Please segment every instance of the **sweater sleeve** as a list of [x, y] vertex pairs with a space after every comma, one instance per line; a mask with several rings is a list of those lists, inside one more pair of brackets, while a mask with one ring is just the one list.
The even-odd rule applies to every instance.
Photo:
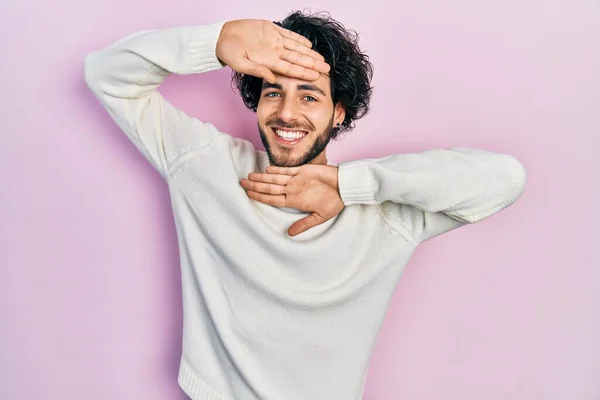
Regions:
[[521, 195], [524, 190], [526, 172], [523, 166], [514, 156], [469, 148], [430, 149], [420, 153], [398, 154], [376, 159], [359, 160], [340, 164], [338, 171], [338, 182], [341, 198], [346, 206], [357, 204], [379, 204], [387, 221], [406, 232], [418, 243], [467, 224], [480, 221], [513, 204]]
[[141, 31], [127, 36], [104, 48], [90, 53], [84, 58], [84, 74], [85, 82], [115, 122], [144, 156], [163, 177], [167, 178], [171, 164], [188, 152], [204, 148], [221, 133], [212, 125], [190, 117], [164, 99], [157, 88], [171, 73], [183, 75], [211, 71], [224, 66], [216, 56], [216, 45], [224, 22], [200, 26], [183, 26], [160, 30]]

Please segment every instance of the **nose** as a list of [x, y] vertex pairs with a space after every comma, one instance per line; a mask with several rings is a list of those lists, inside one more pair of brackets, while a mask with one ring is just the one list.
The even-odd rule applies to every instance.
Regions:
[[287, 123], [292, 123], [297, 120], [298, 114], [298, 110], [296, 105], [292, 96], [288, 96], [284, 98], [279, 103], [279, 107], [277, 115], [283, 121]]

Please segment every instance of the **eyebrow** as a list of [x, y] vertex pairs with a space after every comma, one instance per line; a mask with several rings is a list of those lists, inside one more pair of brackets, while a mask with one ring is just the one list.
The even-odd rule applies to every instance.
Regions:
[[[317, 86], [313, 84], [300, 84], [298, 85], [297, 86], [297, 90], [304, 90], [317, 92], [326, 97], [326, 95], [322, 89], [321, 89]], [[273, 84], [266, 81], [262, 84], [262, 90], [269, 89], [267, 88], [272, 88], [282, 90], [282, 85], [277, 83]]]

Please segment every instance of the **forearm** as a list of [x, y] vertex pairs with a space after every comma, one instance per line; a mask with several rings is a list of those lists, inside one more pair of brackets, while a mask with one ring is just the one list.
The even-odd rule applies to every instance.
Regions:
[[86, 83], [97, 95], [131, 99], [143, 97], [153, 93], [169, 74], [173, 73], [184, 75], [209, 71], [223, 66], [215, 56], [215, 46], [222, 23], [200, 26], [183, 26], [160, 30], [143, 31], [132, 34], [102, 49], [92, 52], [85, 57], [84, 72]]
[[428, 150], [420, 153], [398, 154], [376, 159], [358, 160], [340, 165], [338, 174], [340, 194], [345, 205], [360, 204], [377, 204], [387, 201], [411, 205], [423, 211], [434, 212], [441, 212], [455, 219], [472, 223], [483, 219], [515, 202], [523, 191], [526, 177], [525, 169], [519, 161], [511, 155], [495, 153], [483, 150], [460, 148]]

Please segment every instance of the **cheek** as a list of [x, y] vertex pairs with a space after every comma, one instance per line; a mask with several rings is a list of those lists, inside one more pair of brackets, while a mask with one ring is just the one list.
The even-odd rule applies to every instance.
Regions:
[[267, 104], [260, 102], [257, 106], [256, 115], [259, 122], [263, 121], [267, 118], [273, 113], [269, 108], [268, 104]]
[[257, 107], [256, 115], [257, 121], [260, 125], [264, 127], [265, 119], [265, 118], [258, 108]]
[[305, 115], [308, 120], [320, 130], [324, 129], [330, 121], [332, 116], [330, 110], [325, 108], [315, 108], [305, 111]]

